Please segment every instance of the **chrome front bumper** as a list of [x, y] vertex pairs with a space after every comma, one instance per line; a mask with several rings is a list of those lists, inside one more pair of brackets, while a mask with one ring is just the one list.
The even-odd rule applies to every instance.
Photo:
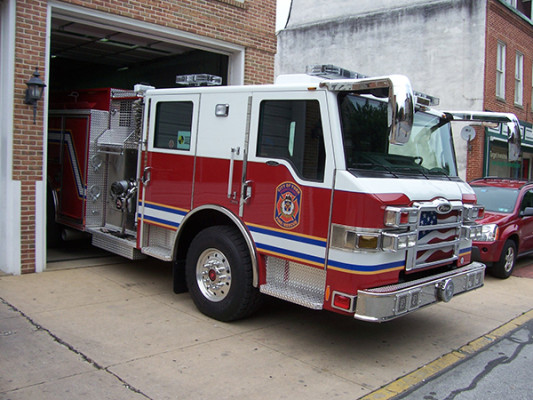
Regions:
[[407, 314], [428, 305], [441, 301], [450, 301], [453, 296], [484, 286], [485, 264], [474, 262], [466, 266], [444, 273], [410, 282], [358, 291], [354, 318], [374, 322], [384, 322]]

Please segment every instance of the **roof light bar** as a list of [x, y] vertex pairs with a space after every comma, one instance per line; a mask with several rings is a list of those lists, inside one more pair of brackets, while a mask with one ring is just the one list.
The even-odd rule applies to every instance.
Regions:
[[423, 106], [438, 106], [440, 103], [440, 99], [436, 97], [428, 95], [424, 93], [416, 91], [413, 91], [413, 93], [416, 98], [417, 105], [418, 104], [419, 104]]
[[[311, 64], [306, 67], [306, 73], [309, 75], [321, 77], [327, 79], [359, 79], [372, 78], [369, 76], [352, 71], [330, 64]], [[417, 104], [424, 106], [437, 106], [440, 102], [439, 98], [422, 93], [423, 92], [414, 91], [414, 96], [415, 94]]]
[[369, 76], [357, 73], [357, 72], [347, 70], [337, 66], [330, 64], [314, 64], [306, 66], [306, 73], [309, 75], [322, 77], [328, 79], [340, 79], [344, 78], [351, 79], [357, 79], [370, 78]]
[[176, 76], [176, 84], [183, 86], [218, 86], [222, 84], [222, 78], [218, 76], [214, 75], [206, 74], [190, 74], [188, 75], [180, 75]]

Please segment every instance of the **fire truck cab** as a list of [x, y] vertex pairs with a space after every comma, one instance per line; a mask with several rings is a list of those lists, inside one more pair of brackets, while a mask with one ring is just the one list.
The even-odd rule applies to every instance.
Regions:
[[93, 245], [134, 260], [149, 256], [172, 263], [175, 292], [188, 289], [199, 311], [218, 320], [229, 321], [244, 317], [256, 310], [264, 293], [314, 309], [326, 309], [368, 321], [383, 322], [483, 286], [485, 265], [471, 261], [471, 240], [482, 232], [475, 220], [483, 214], [472, 189], [458, 177], [450, 125], [454, 121], [502, 123], [508, 125], [512, 158], [519, 147], [518, 121], [513, 114], [443, 112], [430, 108], [438, 100], [414, 91], [404, 76], [364, 77], [333, 66], [313, 66], [309, 74], [280, 76], [274, 85], [248, 86], [210, 86], [218, 79], [209, 75], [177, 78], [196, 86], [160, 90], [139, 85], [132, 91], [114, 90], [80, 91], [74, 101], [68, 99], [50, 114], [48, 175], [53, 219], [68, 231], [75, 230], [90, 233]]

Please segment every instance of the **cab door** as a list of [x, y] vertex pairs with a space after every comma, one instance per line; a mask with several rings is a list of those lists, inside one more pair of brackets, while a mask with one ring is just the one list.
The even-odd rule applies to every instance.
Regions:
[[[145, 138], [146, 148], [141, 157], [141, 175], [142, 189], [139, 202], [139, 241], [138, 246], [143, 248], [143, 251], [149, 253], [151, 248], [157, 248], [171, 249], [173, 241], [169, 239], [169, 232], [175, 232], [178, 228], [185, 215], [191, 208], [191, 198], [193, 183], [194, 160], [198, 122], [199, 94], [165, 94], [149, 98], [148, 110], [148, 125], [145, 129]], [[167, 258], [172, 257], [169, 253], [159, 258]]]
[[256, 244], [259, 253], [279, 262], [289, 262], [324, 270], [334, 171], [333, 153], [325, 93], [320, 91], [254, 92], [244, 194], [246, 200], [243, 209], [244, 218]]

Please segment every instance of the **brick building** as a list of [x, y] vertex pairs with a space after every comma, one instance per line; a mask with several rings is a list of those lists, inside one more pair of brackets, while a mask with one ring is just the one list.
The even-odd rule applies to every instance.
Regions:
[[473, 141], [468, 156], [467, 180], [485, 176], [497, 176], [533, 179], [533, 129], [533, 30], [531, 1], [511, 0], [500, 1], [490, 0], [487, 4], [487, 18], [485, 44], [484, 101], [484, 109], [488, 111], [509, 112], [514, 113], [522, 124], [522, 162], [512, 164], [507, 162], [505, 141], [506, 136], [497, 130], [491, 129], [482, 130]]
[[[224, 84], [240, 84], [269, 83], [273, 81], [276, 45], [275, 26], [275, 0], [129, 0], [125, 1], [93, 0], [0, 0], [0, 180], [0, 244], [0, 271], [15, 274], [43, 271], [46, 264], [46, 159], [49, 98], [58, 91], [100, 87], [132, 88], [135, 83], [146, 82], [157, 87], [174, 87], [176, 75], [191, 73], [208, 73], [222, 76]], [[35, 121], [32, 106], [24, 104], [26, 84], [36, 69], [46, 85], [42, 99], [37, 102]]]
[[293, 0], [289, 19], [285, 29], [279, 32], [276, 65], [276, 74], [303, 72], [307, 64], [333, 64], [368, 75], [403, 74], [410, 78], [414, 88], [440, 98], [440, 108], [444, 110], [479, 110], [516, 113], [522, 127], [522, 163], [508, 164], [505, 150], [507, 137], [499, 131], [478, 129], [475, 139], [468, 144], [460, 135], [461, 125], [454, 130], [455, 147], [460, 176], [468, 180], [486, 175], [517, 176], [533, 179], [532, 84], [533, 41], [532, 0], [372, 0], [320, 2], [313, 0]]

